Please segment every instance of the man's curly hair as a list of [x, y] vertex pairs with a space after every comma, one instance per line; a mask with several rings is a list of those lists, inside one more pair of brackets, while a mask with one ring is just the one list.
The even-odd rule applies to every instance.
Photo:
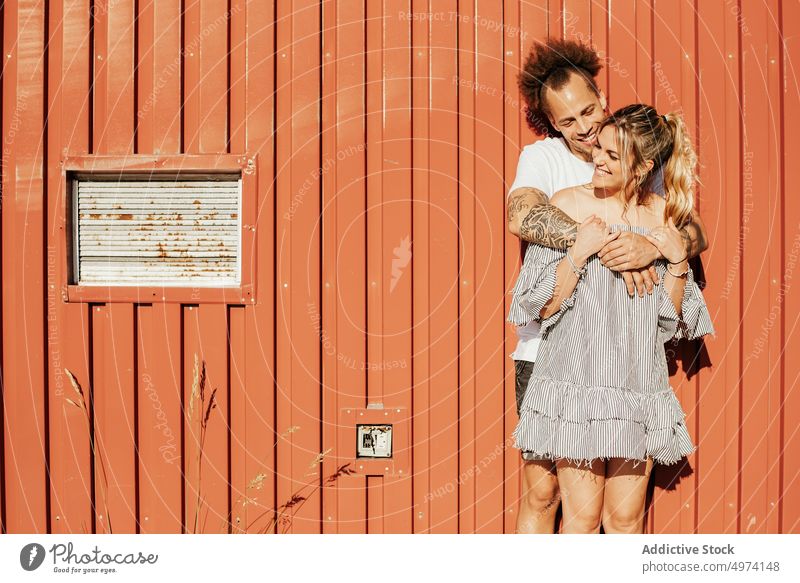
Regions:
[[566, 40], [550, 39], [545, 43], [535, 43], [519, 76], [519, 87], [526, 104], [526, 118], [529, 126], [537, 135], [560, 136], [559, 132], [552, 127], [547, 115], [547, 105], [544, 97], [545, 89], [558, 90], [568, 82], [571, 74], [579, 74], [586, 80], [587, 84], [595, 93], [600, 94], [595, 79], [602, 66], [599, 56], [591, 46], [574, 41]]

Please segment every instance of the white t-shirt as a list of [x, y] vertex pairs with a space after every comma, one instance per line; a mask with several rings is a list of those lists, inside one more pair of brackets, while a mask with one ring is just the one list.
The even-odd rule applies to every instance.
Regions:
[[[594, 165], [579, 158], [570, 151], [562, 138], [546, 138], [524, 147], [519, 159], [516, 176], [508, 195], [517, 188], [528, 187], [538, 189], [550, 197], [560, 190], [591, 182], [594, 169]], [[535, 361], [541, 338], [539, 322], [531, 321], [527, 325], [517, 327], [518, 343], [515, 351], [510, 355], [514, 360]]]

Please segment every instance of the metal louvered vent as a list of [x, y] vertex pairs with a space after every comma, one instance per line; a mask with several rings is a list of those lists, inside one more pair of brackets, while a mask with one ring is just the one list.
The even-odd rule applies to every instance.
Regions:
[[241, 262], [241, 177], [235, 174], [191, 176], [158, 174], [104, 177], [100, 175], [76, 175], [73, 184], [72, 214], [73, 234], [72, 257], [73, 281], [79, 285], [128, 286], [154, 285], [163, 286], [231, 286], [240, 284]]

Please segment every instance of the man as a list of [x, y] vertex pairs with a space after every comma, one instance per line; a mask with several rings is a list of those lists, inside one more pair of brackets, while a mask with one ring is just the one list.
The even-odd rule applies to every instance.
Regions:
[[[591, 47], [572, 41], [551, 40], [534, 46], [520, 75], [519, 85], [527, 106], [528, 123], [536, 133], [547, 137], [524, 148], [520, 156], [516, 176], [508, 195], [508, 230], [523, 241], [534, 242], [553, 248], [567, 249], [574, 242], [578, 224], [557, 208], [549, 204], [549, 198], [559, 190], [591, 182], [594, 169], [591, 155], [597, 128], [608, 112], [605, 94], [597, 87], [595, 79], [602, 66], [599, 57]], [[553, 533], [559, 496], [555, 466], [551, 460], [538, 458], [530, 452], [523, 452], [523, 491], [517, 521], [517, 533]], [[658, 282], [651, 263], [661, 256], [657, 249], [640, 234], [624, 232], [601, 250], [598, 257], [607, 268], [621, 272], [630, 295], [650, 293]], [[538, 321], [518, 328], [518, 344], [511, 356], [515, 361], [517, 411], [519, 411], [533, 366], [540, 339]], [[682, 230], [689, 257], [695, 257], [707, 247], [705, 231], [698, 214], [694, 211], [692, 222]], [[654, 192], [663, 192], [659, 179], [652, 186]]]

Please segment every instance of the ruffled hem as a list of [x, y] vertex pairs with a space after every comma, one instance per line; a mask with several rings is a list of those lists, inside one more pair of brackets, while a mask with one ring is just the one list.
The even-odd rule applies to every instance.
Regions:
[[513, 292], [512, 302], [507, 321], [520, 326], [526, 325], [531, 321], [540, 321], [540, 330], [542, 334], [559, 320], [562, 314], [574, 306], [580, 282], [576, 285], [571, 294], [562, 301], [558, 311], [543, 319], [541, 317], [541, 312], [544, 307], [553, 297], [557, 280], [557, 269], [560, 262], [566, 255], [566, 250], [556, 250], [535, 244], [530, 244], [519, 276]]
[[532, 377], [521, 408], [520, 420], [513, 434], [516, 448], [553, 460], [566, 459], [579, 464], [599, 459], [619, 458], [643, 461], [650, 457], [659, 464], [672, 465], [695, 450], [684, 422], [685, 415], [671, 388], [651, 394], [635, 393], [625, 389], [610, 387], [583, 387], [566, 382]]
[[[681, 304], [681, 315], [679, 316], [671, 299], [664, 289], [663, 284], [659, 285], [660, 300], [659, 305], [659, 338], [665, 342], [671, 339], [687, 339], [692, 340], [707, 335], [715, 333], [708, 309], [701, 291], [694, 279], [693, 270], [689, 267]], [[660, 276], [663, 281], [666, 266]]]

